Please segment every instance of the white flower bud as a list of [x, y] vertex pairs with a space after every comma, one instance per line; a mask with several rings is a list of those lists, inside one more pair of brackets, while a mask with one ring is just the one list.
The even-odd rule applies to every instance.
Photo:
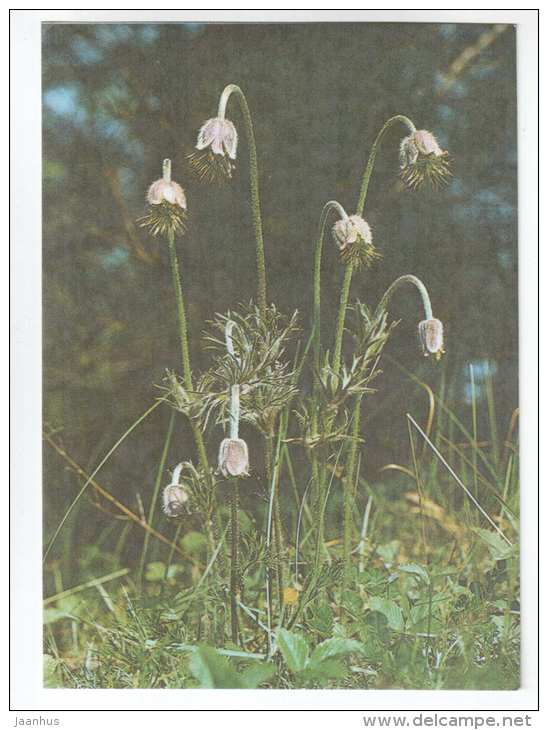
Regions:
[[187, 510], [187, 503], [189, 499], [189, 494], [183, 485], [177, 484], [170, 484], [163, 490], [163, 509], [166, 515], [170, 517], [178, 517], [184, 514]]
[[184, 191], [180, 185], [173, 181], [167, 181], [163, 179], [159, 179], [151, 185], [147, 193], [147, 202], [151, 205], [158, 205], [165, 201], [166, 202], [178, 206], [184, 210], [188, 207]]
[[432, 354], [439, 360], [444, 353], [443, 326], [441, 321], [435, 318], [431, 318], [426, 320], [420, 321], [418, 330], [420, 342], [425, 356]]

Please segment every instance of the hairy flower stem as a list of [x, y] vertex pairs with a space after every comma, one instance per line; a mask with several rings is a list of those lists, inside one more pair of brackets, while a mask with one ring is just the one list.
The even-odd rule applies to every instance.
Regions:
[[433, 315], [431, 302], [429, 294], [423, 282], [417, 277], [411, 274], [407, 274], [399, 277], [394, 281], [386, 291], [379, 303], [378, 308], [381, 309], [386, 308], [392, 296], [401, 285], [407, 283], [411, 284], [417, 288], [421, 297], [423, 306], [425, 319], [431, 319]]
[[239, 495], [239, 479], [232, 479], [231, 506], [231, 559], [230, 582], [231, 620], [231, 636], [232, 640], [235, 644], [239, 644], [239, 631], [238, 606], [241, 595], [241, 584], [239, 570]]
[[[317, 396], [319, 386], [319, 378], [321, 354], [321, 267], [325, 230], [329, 214], [332, 210], [337, 213], [341, 219], [347, 219], [348, 215], [342, 206], [334, 199], [325, 204], [321, 214], [318, 229], [318, 234], [315, 249], [313, 295], [314, 299], [313, 306], [313, 339], [314, 375], [314, 391]], [[313, 483], [315, 487], [313, 498], [314, 508], [317, 515], [321, 506], [324, 496], [325, 476], [325, 471], [320, 467], [315, 448], [311, 453]], [[319, 568], [319, 561], [324, 532], [323, 522], [319, 521], [317, 527], [314, 566], [315, 573]], [[315, 407], [312, 412], [312, 434], [316, 437], [318, 430], [318, 417]]]
[[[342, 592], [347, 588], [349, 578], [351, 557], [350, 551], [352, 528], [353, 473], [357, 455], [360, 418], [361, 397], [357, 397], [353, 415], [353, 433], [343, 487], [344, 491], [343, 558]], [[397, 123], [403, 123], [412, 134], [416, 129], [414, 123], [407, 117], [403, 115], [395, 115], [386, 121], [378, 133], [371, 149], [362, 179], [356, 211], [356, 215], [363, 216], [368, 189], [378, 150], [385, 134], [390, 127]], [[353, 271], [349, 263], [346, 269], [341, 295], [335, 343], [333, 367], [334, 372], [338, 374], [341, 365], [342, 345], [344, 330], [344, 325]]]
[[[188, 338], [188, 328], [181, 279], [180, 271], [175, 242], [175, 235], [171, 230], [167, 236], [174, 289], [176, 300], [179, 325], [179, 332], [184, 383], [186, 388], [190, 391], [192, 390], [192, 375], [190, 361]], [[200, 463], [212, 492], [214, 488], [206, 450], [202, 432], [194, 422], [190, 422]]]
[[259, 189], [259, 176], [256, 145], [251, 114], [244, 94], [240, 87], [234, 84], [230, 84], [223, 91], [219, 102], [218, 117], [224, 118], [228, 101], [231, 95], [235, 94], [238, 100], [243, 118], [249, 149], [251, 206], [256, 245], [257, 287], [257, 301], [262, 316], [266, 315], [266, 272]]

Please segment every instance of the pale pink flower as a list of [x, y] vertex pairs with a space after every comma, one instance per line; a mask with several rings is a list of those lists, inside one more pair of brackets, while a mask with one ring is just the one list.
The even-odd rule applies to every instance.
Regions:
[[216, 117], [206, 121], [199, 131], [196, 147], [197, 150], [202, 150], [210, 147], [213, 153], [221, 156], [228, 155], [232, 160], [236, 159], [238, 137], [236, 129], [234, 125], [230, 120], [220, 117]]
[[219, 451], [218, 464], [219, 471], [226, 478], [230, 476], [234, 477], [245, 476], [249, 476], [249, 465], [248, 448], [246, 443], [243, 439], [237, 438], [225, 438], [221, 443]]
[[181, 186], [177, 182], [160, 179], [151, 184], [147, 194], [147, 200], [150, 205], [158, 205], [165, 201], [173, 205], [177, 205], [185, 211], [187, 207], [187, 203], [185, 193]]

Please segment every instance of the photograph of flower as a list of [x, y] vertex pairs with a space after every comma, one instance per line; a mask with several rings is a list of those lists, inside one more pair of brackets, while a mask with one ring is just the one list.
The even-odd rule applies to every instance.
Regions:
[[507, 24], [369, 22], [347, 23], [67, 23], [42, 24], [43, 222], [43, 686], [79, 689], [304, 689], [508, 690], [520, 688], [520, 585], [516, 30]]

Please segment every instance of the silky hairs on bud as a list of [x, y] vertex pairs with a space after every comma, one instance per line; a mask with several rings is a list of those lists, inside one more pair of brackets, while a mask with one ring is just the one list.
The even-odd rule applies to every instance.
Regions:
[[237, 438], [225, 438], [221, 443], [219, 451], [218, 466], [220, 473], [226, 478], [230, 476], [234, 477], [245, 476], [249, 476], [249, 465], [248, 448], [246, 443], [243, 439]]
[[435, 318], [430, 318], [419, 323], [419, 339], [425, 356], [434, 355], [439, 360], [444, 353], [443, 329], [443, 325], [441, 321]]

